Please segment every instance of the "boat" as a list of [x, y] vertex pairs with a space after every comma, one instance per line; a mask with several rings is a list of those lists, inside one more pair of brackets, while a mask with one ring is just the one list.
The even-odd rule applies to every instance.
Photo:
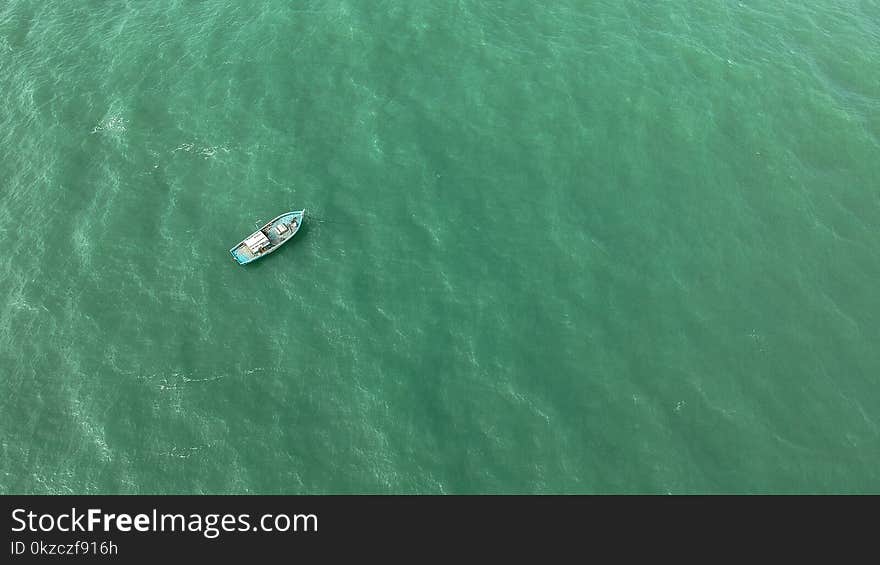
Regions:
[[305, 214], [305, 210], [283, 213], [267, 223], [261, 228], [230, 249], [230, 253], [238, 264], [242, 265], [250, 263], [273, 252], [289, 240], [300, 230]]

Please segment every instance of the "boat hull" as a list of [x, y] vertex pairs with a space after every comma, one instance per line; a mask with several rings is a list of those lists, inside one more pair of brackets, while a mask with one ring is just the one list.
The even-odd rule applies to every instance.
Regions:
[[267, 223], [258, 230], [229, 250], [235, 262], [241, 265], [247, 264], [257, 260], [275, 251], [295, 236], [301, 227], [304, 218], [305, 210], [300, 210], [281, 214]]

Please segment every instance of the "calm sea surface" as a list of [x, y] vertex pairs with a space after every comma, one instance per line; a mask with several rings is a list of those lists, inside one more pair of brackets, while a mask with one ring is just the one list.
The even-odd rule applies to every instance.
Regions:
[[[880, 4], [875, 0], [649, 2], [632, 0], [290, 1], [129, 2], [8, 0], [0, 5], [0, 447], [0, 493], [511, 493], [880, 492]], [[303, 208], [310, 214], [297, 238], [273, 255], [246, 268], [234, 264], [227, 250], [261, 223], [286, 210]]]

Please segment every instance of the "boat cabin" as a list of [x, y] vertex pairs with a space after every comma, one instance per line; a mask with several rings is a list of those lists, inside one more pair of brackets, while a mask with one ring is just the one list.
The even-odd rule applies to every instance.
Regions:
[[258, 231], [247, 238], [244, 242], [245, 244], [255, 255], [260, 253], [263, 248], [270, 247], [270, 242], [266, 235], [261, 231]]

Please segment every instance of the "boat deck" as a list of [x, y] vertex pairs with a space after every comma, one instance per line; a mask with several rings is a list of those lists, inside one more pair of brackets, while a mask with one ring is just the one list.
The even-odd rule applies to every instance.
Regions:
[[257, 257], [246, 245], [242, 244], [233, 249], [232, 253], [235, 257], [240, 263], [249, 261]]
[[[229, 251], [240, 264], [248, 263], [273, 251], [278, 247], [293, 237], [299, 229], [303, 216], [303, 211], [289, 213], [284, 214], [276, 218], [260, 229], [261, 233], [269, 240], [269, 245], [263, 249], [262, 253], [255, 253], [243, 242]], [[296, 228], [289, 228], [286, 232], [279, 234], [275, 228], [277, 225], [282, 223], [289, 226], [292, 220], [296, 220]]]

